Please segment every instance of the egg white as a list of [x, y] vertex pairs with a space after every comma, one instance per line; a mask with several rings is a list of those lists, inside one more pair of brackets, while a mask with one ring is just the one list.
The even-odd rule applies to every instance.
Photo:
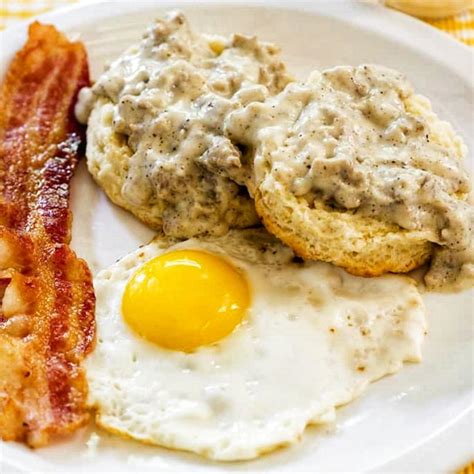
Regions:
[[[195, 452], [212, 459], [229, 461], [254, 458], [279, 446], [295, 442], [308, 424], [323, 423], [333, 420], [336, 406], [348, 403], [361, 393], [370, 382], [399, 370], [405, 361], [419, 362], [426, 324], [423, 304], [414, 282], [406, 277], [390, 276], [368, 279], [353, 276], [328, 264], [295, 262], [293, 253], [262, 230], [233, 231], [221, 238], [193, 239], [182, 242], [159, 238], [96, 275], [98, 341], [96, 350], [87, 361], [90, 403], [96, 410], [98, 423], [104, 428], [148, 443]], [[163, 349], [137, 336], [122, 320], [121, 300], [128, 279], [146, 261], [162, 253], [184, 248], [199, 249], [223, 256], [246, 273], [252, 290], [252, 303], [245, 321], [230, 335], [216, 344], [187, 353]], [[181, 292], [186, 295], [186, 281]]]

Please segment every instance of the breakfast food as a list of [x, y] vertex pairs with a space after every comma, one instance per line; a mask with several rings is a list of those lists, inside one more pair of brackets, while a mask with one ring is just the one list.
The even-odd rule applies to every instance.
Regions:
[[[227, 119], [225, 133], [241, 148], [247, 148], [249, 155], [242, 164], [250, 164], [248, 172], [234, 174], [235, 164], [222, 171], [241, 184], [246, 184], [255, 198], [257, 210], [267, 228], [305, 258], [331, 262], [357, 275], [374, 276], [389, 272], [408, 272], [433, 258], [425, 282], [432, 288], [473, 286], [474, 278], [474, 256], [472, 232], [474, 217], [473, 209], [467, 198], [471, 184], [462, 162], [466, 147], [449, 124], [438, 119], [426, 98], [415, 94], [410, 84], [400, 73], [380, 66], [364, 65], [356, 67], [343, 66], [312, 74], [307, 82], [289, 84], [282, 93], [261, 103], [250, 103], [243, 109], [232, 112]], [[240, 176], [252, 176], [246, 183]]]
[[103, 74], [93, 88], [84, 90], [76, 112], [88, 125], [88, 161], [90, 172], [114, 202], [134, 213], [148, 225], [172, 237], [187, 238], [203, 234], [222, 235], [230, 229], [256, 226], [259, 215], [266, 227], [303, 257], [331, 262], [357, 275], [375, 276], [390, 272], [408, 272], [431, 260], [431, 266], [424, 280], [433, 289], [461, 289], [474, 283], [473, 210], [467, 199], [470, 189], [469, 179], [461, 164], [466, 148], [449, 124], [438, 119], [426, 98], [415, 94], [410, 84], [401, 74], [380, 66], [339, 67], [319, 73], [315, 71], [306, 83], [292, 83], [274, 47], [240, 35], [226, 39], [204, 36], [192, 32], [183, 14], [175, 13], [151, 27], [140, 45], [132, 47]]
[[280, 92], [290, 80], [274, 46], [243, 35], [234, 35], [229, 38], [207, 37], [194, 33], [181, 13], [172, 13], [149, 28], [141, 43], [129, 49], [100, 77], [92, 89], [84, 90], [76, 110], [78, 118], [88, 123], [87, 159], [90, 172], [112, 201], [133, 213], [151, 227], [176, 237], [189, 237], [204, 233], [222, 235], [230, 228], [245, 228], [259, 223], [254, 206], [245, 188], [218, 173], [219, 164], [224, 161], [230, 165], [240, 166], [240, 152], [222, 133], [223, 122], [229, 112], [254, 100], [264, 100], [267, 96]]
[[333, 419], [335, 407], [349, 402], [359, 395], [371, 381], [399, 370], [405, 361], [419, 361], [425, 330], [424, 307], [414, 281], [406, 277], [388, 276], [372, 279], [357, 278], [327, 263], [295, 261], [292, 251], [262, 229], [231, 231], [223, 237], [197, 238], [181, 242], [161, 236], [96, 275], [98, 345], [86, 362], [91, 404], [97, 410], [97, 423], [107, 430], [148, 443], [195, 452], [210, 458], [227, 461], [252, 458], [298, 439], [308, 424], [321, 424]]
[[83, 139], [83, 131], [71, 113], [78, 91], [90, 83], [86, 53], [82, 43], [71, 43], [53, 27], [34, 23], [30, 26], [28, 41], [12, 62], [0, 90], [0, 408], [0, 438], [25, 442], [34, 447], [45, 445], [54, 435], [64, 435], [85, 423], [89, 417], [86, 408], [87, 384], [81, 363], [92, 347], [95, 332], [92, 278], [85, 262], [77, 258], [69, 247], [71, 216], [68, 206], [69, 184], [78, 159], [78, 151]]
[[[181, 13], [172, 13], [149, 28], [140, 43], [128, 49], [91, 87], [84, 45], [70, 42], [52, 27], [33, 23], [26, 47], [16, 56], [0, 91], [0, 396], [0, 439], [23, 441], [35, 448], [84, 424], [93, 410], [98, 425], [108, 431], [149, 444], [194, 452], [211, 459], [229, 461], [250, 459], [300, 439], [307, 425], [333, 422], [338, 407], [354, 400], [373, 381], [400, 370], [405, 362], [419, 362], [426, 329], [424, 306], [415, 281], [405, 276], [360, 277], [411, 270], [432, 259], [425, 279], [430, 288], [465, 287], [474, 282], [473, 211], [467, 199], [471, 187], [461, 164], [466, 148], [449, 124], [439, 120], [426, 99], [417, 95], [398, 72], [379, 66], [340, 67], [312, 74], [306, 83], [292, 82], [275, 46], [241, 35], [218, 37], [194, 33]], [[89, 269], [68, 247], [70, 236], [69, 185], [84, 141], [83, 130], [72, 115], [73, 107], [77, 118], [88, 125], [87, 159], [91, 174], [111, 200], [159, 231], [157, 238], [96, 275], [98, 343], [95, 348], [95, 298]]]

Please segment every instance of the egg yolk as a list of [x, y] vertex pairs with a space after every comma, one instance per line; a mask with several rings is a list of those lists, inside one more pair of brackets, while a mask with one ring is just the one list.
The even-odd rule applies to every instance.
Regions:
[[161, 255], [145, 263], [131, 278], [126, 287], [122, 302], [122, 311], [125, 322], [140, 336], [165, 348], [189, 352], [200, 346], [213, 343], [227, 336], [242, 320], [250, 303], [250, 292], [248, 283], [244, 275], [232, 265], [218, 256], [195, 250], [180, 250]]

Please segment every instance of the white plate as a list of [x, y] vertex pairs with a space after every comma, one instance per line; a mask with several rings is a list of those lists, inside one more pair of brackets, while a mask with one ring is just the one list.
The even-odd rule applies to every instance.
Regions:
[[[424, 349], [425, 359], [422, 364], [408, 365], [398, 375], [386, 378], [371, 386], [365, 396], [339, 411], [337, 424], [334, 430], [308, 429], [301, 443], [250, 463], [224, 464], [211, 463], [196, 456], [149, 447], [103, 435], [96, 456], [84, 445], [91, 433], [90, 428], [59, 444], [35, 452], [16, 444], [0, 444], [0, 454], [9, 465], [33, 471], [95, 472], [159, 470], [164, 471], [210, 471], [269, 470], [290, 471], [352, 471], [381, 470], [384, 465], [415, 449], [450, 427], [456, 420], [472, 416], [473, 400], [472, 292], [448, 296], [426, 295], [430, 329]], [[349, 2], [305, 2], [292, 0], [238, 3], [207, 1], [179, 1], [179, 7], [188, 13], [193, 25], [204, 31], [220, 33], [239, 32], [253, 34], [281, 45], [291, 70], [303, 77], [312, 69], [347, 63], [375, 62], [396, 68], [407, 74], [419, 91], [432, 99], [435, 109], [461, 132], [470, 148], [474, 149], [472, 129], [472, 54], [469, 49], [420, 22], [380, 7]], [[73, 183], [72, 203], [74, 213], [73, 246], [96, 272], [149, 239], [153, 233], [126, 213], [110, 204], [91, 180], [82, 164]], [[150, 1], [143, 2], [109, 2], [79, 7], [43, 16], [43, 21], [53, 22], [61, 29], [86, 41], [94, 78], [102, 71], [104, 62], [113, 58], [140, 35], [146, 24], [164, 11], [176, 7], [176, 1]], [[0, 71], [2, 76], [13, 54], [24, 43], [26, 26], [21, 25], [0, 35], [1, 58]], [[471, 418], [457, 439], [451, 440], [433, 466], [440, 466], [447, 456], [457, 459], [469, 444]]]

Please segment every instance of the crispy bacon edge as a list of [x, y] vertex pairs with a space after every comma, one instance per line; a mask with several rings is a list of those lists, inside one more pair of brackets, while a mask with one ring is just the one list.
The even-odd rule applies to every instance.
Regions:
[[5, 440], [23, 441], [33, 447], [45, 445], [55, 436], [69, 433], [87, 421], [87, 384], [82, 364], [85, 357], [92, 349], [95, 341], [95, 301], [91, 274], [85, 262], [79, 259], [69, 247], [71, 220], [69, 205], [70, 184], [84, 141], [84, 131], [74, 118], [73, 109], [80, 89], [90, 84], [86, 50], [81, 42], [71, 42], [53, 27], [35, 22], [30, 26], [27, 43], [14, 57], [0, 89], [0, 437]]

